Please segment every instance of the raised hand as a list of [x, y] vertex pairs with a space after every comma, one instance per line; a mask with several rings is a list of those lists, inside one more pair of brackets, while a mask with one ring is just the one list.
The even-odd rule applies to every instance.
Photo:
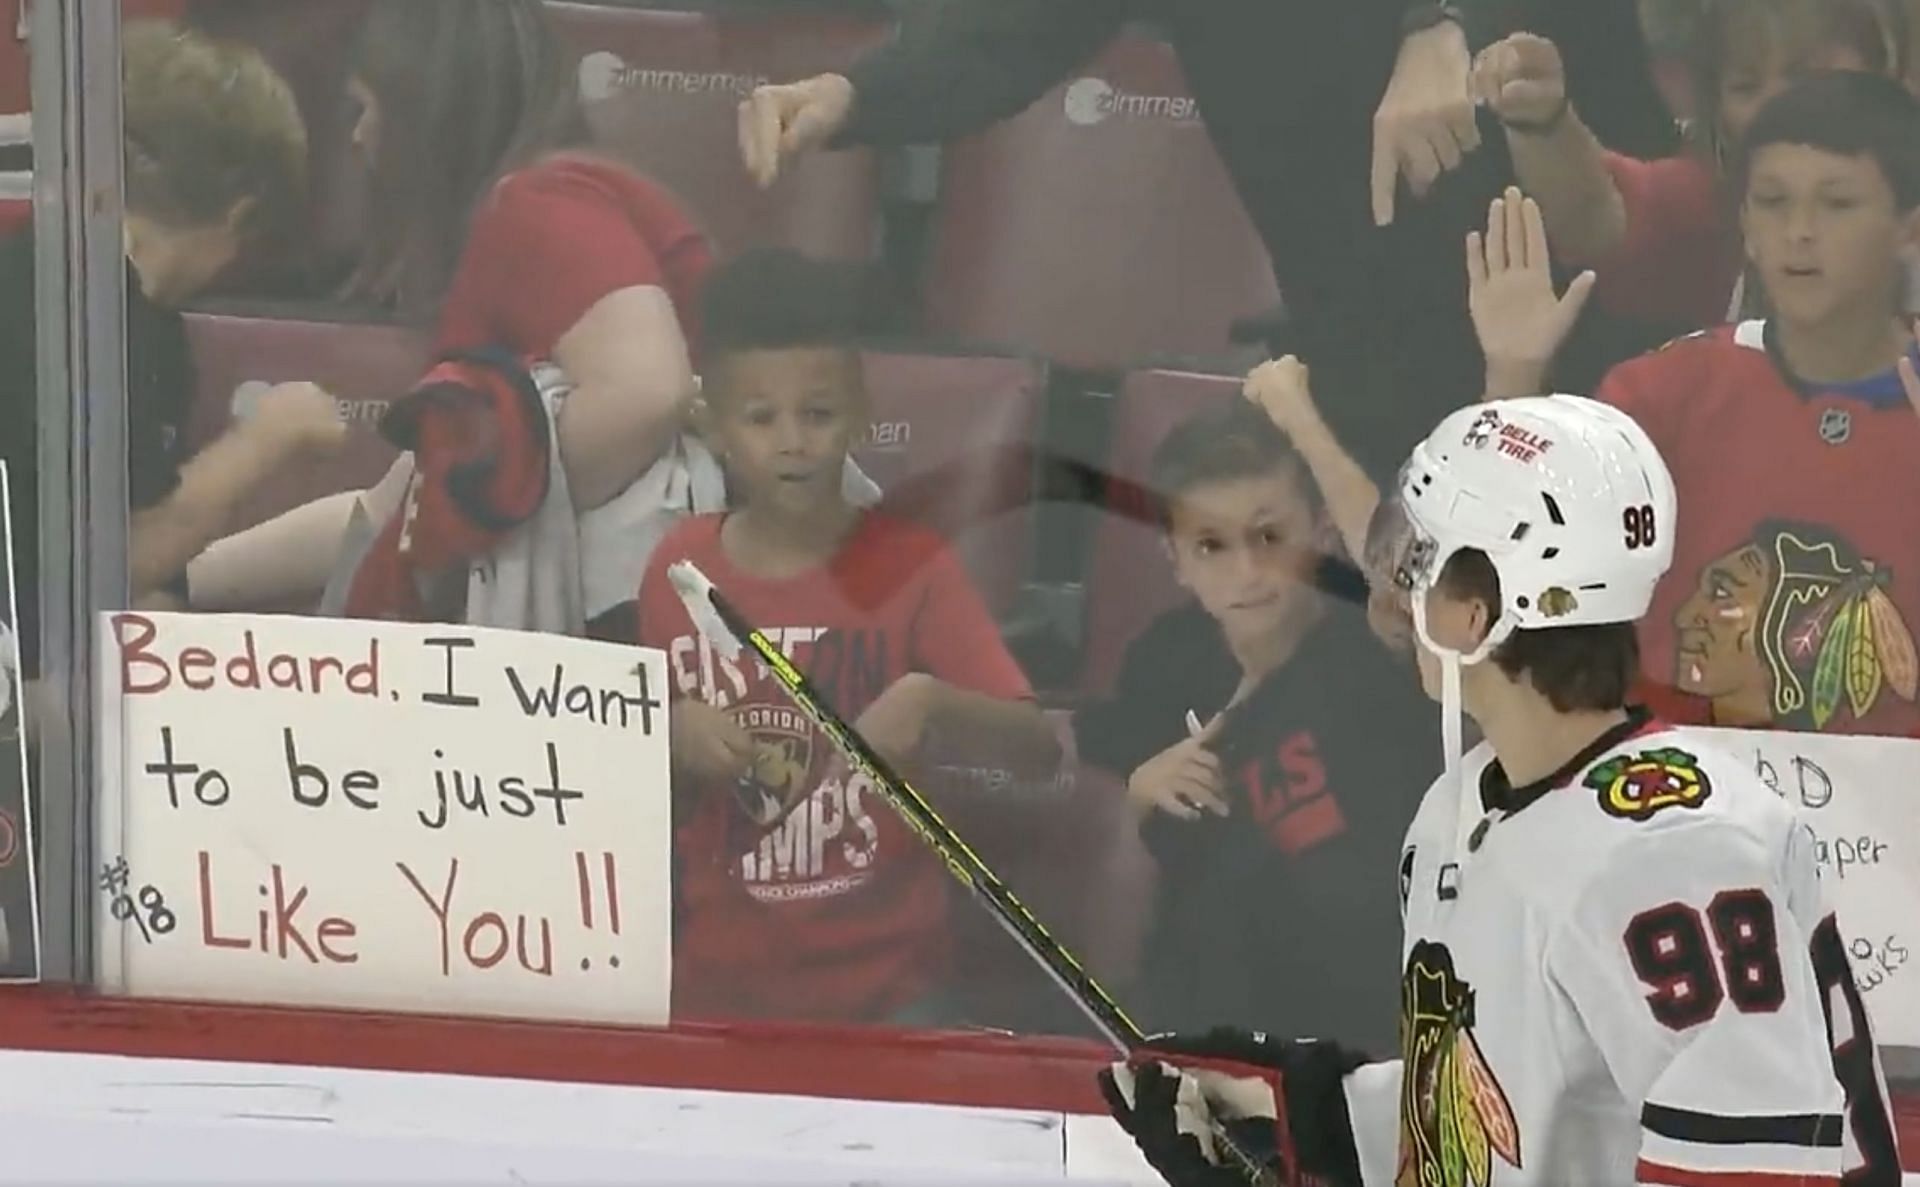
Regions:
[[1470, 232], [1465, 243], [1470, 313], [1487, 365], [1487, 396], [1493, 398], [1538, 394], [1550, 364], [1580, 316], [1596, 281], [1592, 271], [1584, 272], [1556, 297], [1544, 224], [1537, 204], [1511, 187], [1491, 204], [1486, 232]]
[[1312, 401], [1309, 368], [1295, 356], [1289, 355], [1282, 358], [1261, 363], [1250, 372], [1243, 386], [1243, 396], [1264, 411], [1278, 428], [1298, 440], [1303, 429], [1318, 421], [1318, 412]]

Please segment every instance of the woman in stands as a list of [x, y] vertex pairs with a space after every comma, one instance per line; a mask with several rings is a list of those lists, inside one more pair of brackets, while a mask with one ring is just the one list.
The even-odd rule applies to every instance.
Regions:
[[[348, 295], [432, 320], [439, 353], [495, 346], [521, 359], [550, 361], [565, 373], [571, 389], [553, 419], [559, 455], [575, 511], [601, 508], [634, 485], [673, 444], [693, 389], [694, 298], [712, 258], [705, 238], [664, 190], [620, 165], [582, 149], [587, 134], [567, 62], [536, 0], [375, 0], [360, 31], [349, 90], [362, 109], [353, 140], [368, 170], [370, 214], [360, 261], [349, 282]], [[375, 489], [308, 505], [216, 545], [190, 571], [193, 605], [213, 609], [254, 607], [312, 597], [328, 580], [356, 502], [377, 522], [391, 520], [407, 491], [413, 466], [404, 458]]]

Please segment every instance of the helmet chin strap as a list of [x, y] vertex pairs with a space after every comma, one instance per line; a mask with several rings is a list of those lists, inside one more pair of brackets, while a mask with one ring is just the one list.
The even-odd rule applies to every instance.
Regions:
[[1467, 852], [1470, 837], [1484, 815], [1479, 799], [1465, 786], [1462, 760], [1464, 751], [1462, 669], [1466, 666], [1483, 662], [1511, 632], [1510, 616], [1504, 615], [1471, 652], [1465, 653], [1436, 644], [1429, 632], [1425, 603], [1431, 587], [1415, 591], [1410, 600], [1411, 615], [1418, 640], [1439, 662], [1441, 669], [1441, 701], [1444, 778], [1456, 797], [1456, 833], [1453, 853], [1456, 865], [1463, 865], [1459, 858]]

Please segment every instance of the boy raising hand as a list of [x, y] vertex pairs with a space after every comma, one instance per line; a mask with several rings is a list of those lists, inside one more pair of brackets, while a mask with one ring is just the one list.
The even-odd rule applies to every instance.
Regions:
[[[1612, 370], [1597, 397], [1630, 414], [1652, 438], [1674, 476], [1680, 507], [1673, 568], [1660, 583], [1640, 633], [1647, 682], [1684, 694], [1662, 712], [1688, 723], [1905, 736], [1920, 730], [1920, 537], [1912, 510], [1920, 504], [1920, 417], [1915, 417], [1914, 333], [1903, 311], [1903, 257], [1920, 239], [1920, 102], [1893, 80], [1857, 71], [1809, 76], [1770, 101], [1754, 116], [1734, 166], [1746, 259], [1773, 316], [1696, 333]], [[1554, 301], [1543, 261], [1514, 265], [1510, 218], [1491, 228], [1473, 306], [1487, 360], [1490, 398], [1536, 393], [1564, 330], [1558, 319], [1541, 315]], [[1507, 240], [1506, 261], [1495, 261], [1494, 235]]]

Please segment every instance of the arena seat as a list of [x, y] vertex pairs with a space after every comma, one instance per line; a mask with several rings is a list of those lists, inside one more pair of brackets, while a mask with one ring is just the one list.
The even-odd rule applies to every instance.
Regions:
[[[1045, 386], [1045, 368], [1032, 360], [987, 356], [940, 356], [876, 353], [867, 358], [874, 424], [856, 456], [887, 493], [889, 508], [945, 532], [995, 609], [1010, 607], [1025, 577], [1031, 548], [1032, 442]], [[315, 381], [339, 397], [353, 428], [347, 450], [330, 460], [278, 476], [242, 509], [241, 524], [252, 524], [320, 495], [371, 484], [390, 466], [394, 452], [375, 431], [389, 400], [409, 389], [430, 363], [430, 343], [417, 331], [387, 325], [257, 318], [201, 312], [186, 318], [200, 385], [188, 430], [189, 446], [197, 448], [217, 437], [266, 385], [291, 380]]]
[[927, 292], [928, 328], [963, 340], [1018, 346], [1074, 367], [1124, 369], [1154, 355], [1212, 356], [1228, 352], [1231, 322], [1273, 310], [1279, 299], [1267, 257], [1212, 146], [1170, 47], [1131, 32], [1116, 41], [1077, 78], [1058, 86], [1014, 119], [950, 146], [945, 157]]
[[885, 508], [940, 530], [954, 546], [987, 601], [998, 612], [1011, 608], [1031, 565], [1035, 441], [1046, 387], [1046, 369], [1035, 360], [996, 356], [869, 353], [865, 368], [873, 407], [873, 425], [867, 442], [855, 452], [861, 464], [886, 493]]
[[873, 254], [879, 178], [873, 154], [861, 151], [810, 154], [764, 193], [747, 175], [737, 153], [736, 110], [739, 100], [757, 83], [792, 80], [845, 66], [887, 32], [884, 22], [818, 11], [674, 12], [550, 1], [555, 28], [573, 56], [589, 121], [599, 145], [677, 192], [726, 255], [763, 242], [791, 247], [829, 258], [866, 259]]
[[1243, 382], [1240, 378], [1151, 369], [1127, 374], [1116, 392], [1107, 465], [1108, 509], [1096, 525], [1088, 573], [1085, 615], [1087, 649], [1080, 682], [1081, 691], [1091, 694], [1106, 691], [1117, 674], [1127, 644], [1157, 615], [1182, 597], [1163, 553], [1159, 529], [1151, 521], [1151, 508], [1137, 484], [1143, 482], [1154, 451], [1170, 429], [1199, 410], [1238, 396]]

